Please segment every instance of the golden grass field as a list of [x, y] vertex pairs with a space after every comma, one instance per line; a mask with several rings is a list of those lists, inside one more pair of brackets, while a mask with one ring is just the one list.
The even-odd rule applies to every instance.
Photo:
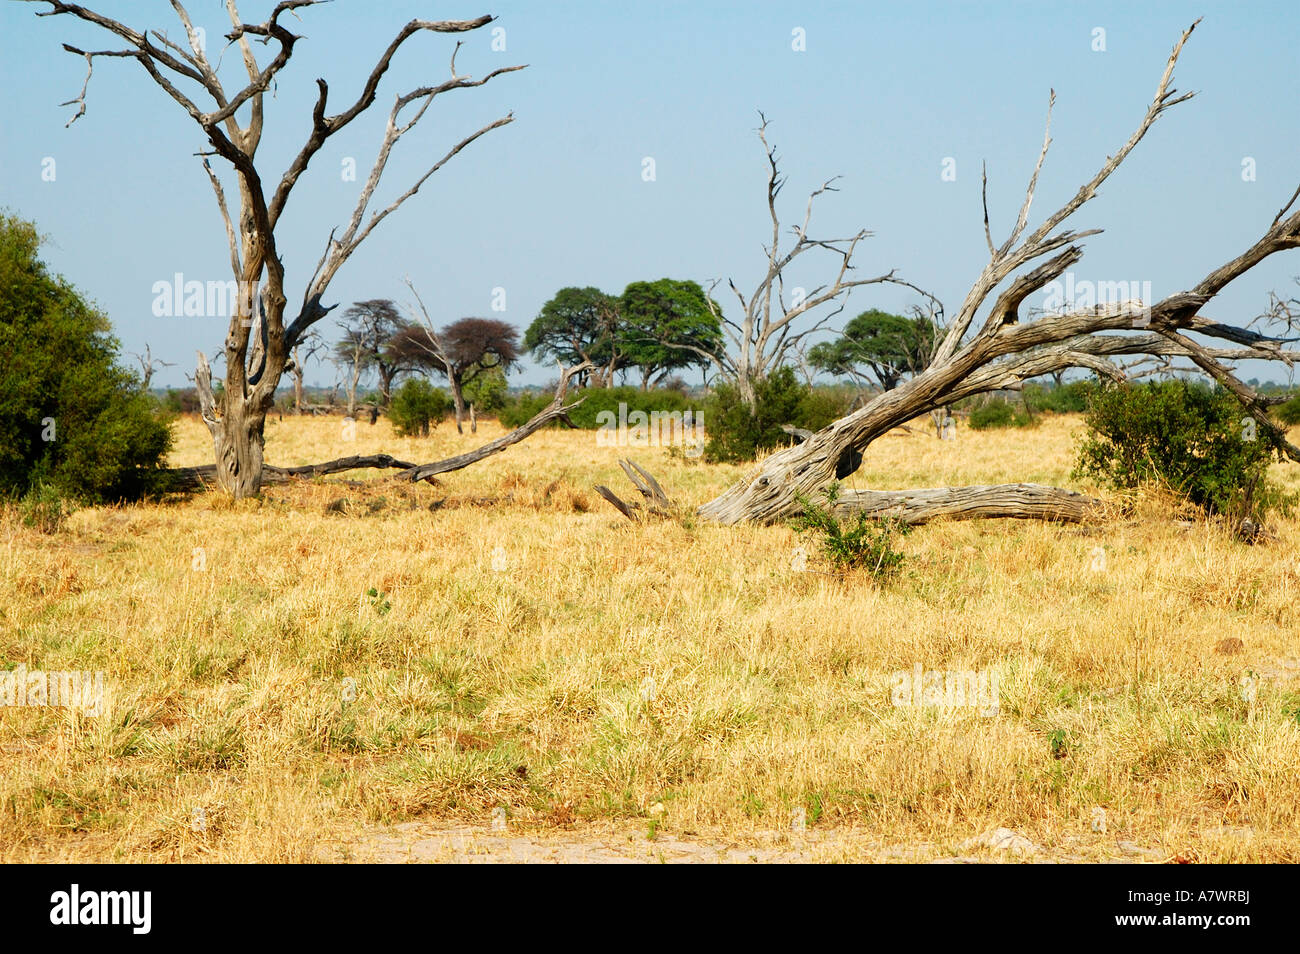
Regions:
[[[0, 709], [0, 861], [293, 861], [365, 858], [403, 832], [453, 830], [473, 843], [504, 805], [511, 832], [570, 854], [600, 847], [643, 855], [701, 845], [763, 858], [1300, 861], [1300, 519], [1280, 522], [1276, 541], [1248, 547], [1212, 524], [1182, 520], [1174, 502], [1147, 494], [1096, 526], [980, 521], [922, 526], [902, 541], [908, 560], [896, 580], [879, 586], [866, 574], [836, 575], [814, 557], [804, 573], [791, 567], [799, 536], [786, 526], [724, 528], [684, 519], [631, 525], [591, 491], [596, 482], [624, 491], [618, 448], [597, 447], [593, 433], [555, 430], [431, 485], [409, 485], [368, 472], [266, 489], [263, 500], [234, 504], [214, 491], [179, 503], [83, 509], [50, 535], [24, 527], [13, 508], [0, 515], [0, 657], [42, 670], [104, 670], [108, 695], [103, 716], [38, 707]], [[848, 486], [887, 488], [1026, 480], [1097, 490], [1069, 478], [1081, 419], [1055, 416], [1032, 429], [963, 433], [942, 443], [921, 427], [877, 440]], [[447, 423], [426, 440], [396, 438], [384, 420], [344, 443], [339, 418], [286, 418], [268, 423], [267, 463], [290, 465], [377, 451], [420, 462], [454, 454], [501, 433], [493, 421], [462, 437]], [[999, 671], [1000, 711], [894, 706], [891, 673], [923, 669]], [[697, 463], [657, 448], [632, 452], [680, 502], [695, 506], [721, 490], [743, 470]], [[179, 420], [173, 465], [208, 463], [212, 448], [199, 421]], [[1023, 856], [967, 842], [1003, 826], [1037, 846]], [[486, 833], [469, 854], [508, 850]], [[1300, 486], [1296, 469], [1277, 469], [1292, 490]], [[808, 832], [788, 830], [802, 806]]]

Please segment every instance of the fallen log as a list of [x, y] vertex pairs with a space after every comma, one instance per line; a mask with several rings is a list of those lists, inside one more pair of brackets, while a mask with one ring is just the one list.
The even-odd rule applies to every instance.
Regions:
[[412, 467], [401, 475], [413, 481], [423, 480], [435, 475], [461, 469], [498, 452], [529, 437], [538, 430], [556, 421], [560, 421], [573, 426], [568, 417], [568, 411], [586, 399], [581, 398], [569, 405], [563, 404], [570, 380], [576, 375], [584, 372], [592, 366], [590, 362], [585, 361], [572, 368], [561, 368], [561, 376], [552, 401], [529, 421], [505, 435], [465, 454], [439, 461]]
[[[573, 377], [591, 367], [590, 362], [570, 368], [561, 368], [561, 376], [552, 401], [529, 421], [508, 433], [469, 452], [435, 462], [420, 464], [399, 460], [387, 454], [349, 456], [321, 463], [287, 468], [265, 466], [263, 472], [263, 483], [282, 483], [297, 478], [310, 478], [362, 468], [400, 469], [399, 476], [413, 482], [432, 479], [436, 475], [462, 469], [524, 440], [540, 429], [556, 421], [572, 425], [567, 412], [584, 401], [582, 397], [568, 405], [564, 403], [569, 384]], [[177, 491], [201, 490], [216, 480], [215, 464], [195, 467], [177, 468], [167, 471]]]
[[[998, 484], [905, 490], [839, 490], [829, 509], [834, 516], [841, 518], [861, 513], [882, 519], [893, 518], [913, 526], [940, 519], [1032, 519], [1077, 523], [1099, 513], [1104, 502], [1075, 491], [1032, 483]], [[664, 517], [682, 512], [650, 474], [631, 460], [620, 460], [620, 466], [645, 500], [645, 505], [624, 501], [604, 485], [596, 485], [595, 490], [630, 521], [640, 522], [643, 513]], [[788, 514], [793, 517], [800, 511], [796, 508]]]
[[1103, 501], [1070, 490], [1031, 483], [997, 484], [906, 490], [841, 490], [831, 510], [834, 515], [842, 517], [862, 513], [883, 518], [892, 517], [911, 525], [918, 525], [938, 519], [960, 520], [997, 518], [1032, 519], [1078, 523], [1097, 513]]
[[[273, 484], [286, 482], [296, 478], [309, 478], [356, 469], [369, 468], [387, 468], [409, 470], [420, 466], [413, 463], [399, 460], [387, 454], [356, 455], [317, 464], [285, 468], [265, 466], [263, 472], [263, 482]], [[216, 481], [216, 466], [212, 465], [172, 469], [168, 473], [173, 478], [175, 489], [184, 491], [200, 489]]]

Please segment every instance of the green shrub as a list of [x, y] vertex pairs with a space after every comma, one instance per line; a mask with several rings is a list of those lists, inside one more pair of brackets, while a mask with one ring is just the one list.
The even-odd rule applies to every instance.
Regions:
[[797, 409], [797, 425], [816, 432], [847, 414], [852, 403], [854, 395], [853, 389], [841, 386], [819, 387], [808, 388]]
[[[193, 387], [182, 389], [168, 388], [159, 401], [163, 409], [171, 415], [178, 415], [186, 413], [200, 413], [200, 403], [197, 390]], [[291, 393], [287, 399], [288, 407], [292, 407], [293, 401]]]
[[1089, 396], [1097, 385], [1094, 379], [1070, 382], [1059, 386], [1049, 387], [1036, 383], [1025, 384], [1023, 391], [1023, 399], [1033, 412], [1070, 413], [1083, 413], [1087, 411]]
[[41, 241], [33, 225], [10, 216], [0, 217], [0, 496], [21, 497], [34, 490], [89, 502], [130, 500], [164, 489], [163, 461], [173, 441], [168, 418], [151, 395], [141, 391], [138, 376], [116, 364], [117, 340], [110, 335], [108, 319], [62, 278], [50, 274], [37, 255]]
[[1090, 432], [1081, 445], [1075, 476], [1093, 477], [1118, 488], [1131, 488], [1150, 482], [1166, 485], [1208, 513], [1259, 520], [1273, 509], [1289, 510], [1291, 501], [1266, 476], [1276, 446], [1264, 426], [1254, 424], [1233, 394], [1201, 383], [1176, 380], [1105, 387], [1093, 394], [1086, 420]]
[[402, 436], [428, 436], [431, 427], [435, 427], [447, 414], [452, 405], [450, 398], [442, 391], [433, 387], [426, 379], [419, 377], [410, 377], [394, 392], [388, 415], [398, 434]]
[[759, 452], [789, 443], [792, 437], [781, 429], [786, 424], [817, 431], [845, 414], [851, 399], [851, 392], [842, 388], [813, 389], [799, 382], [789, 366], [780, 368], [755, 384], [756, 407], [751, 409], [741, 398], [738, 387], [732, 382], [718, 383], [704, 407], [704, 424], [708, 440], [704, 453], [705, 460], [716, 462], [737, 462], [753, 460]]
[[1278, 421], [1288, 426], [1300, 425], [1300, 394], [1297, 394], [1282, 404], [1277, 406], [1274, 413]]
[[52, 485], [43, 483], [29, 490], [19, 501], [18, 508], [23, 524], [46, 533], [53, 533], [60, 529], [74, 508]]
[[1034, 421], [1020, 404], [1001, 399], [993, 399], [971, 410], [968, 423], [971, 429], [978, 430], [1013, 427], [1023, 427], [1032, 425]]
[[499, 367], [492, 367], [481, 371], [463, 386], [462, 394], [466, 404], [473, 404], [477, 413], [482, 414], [497, 412], [507, 405], [507, 382], [505, 372]]
[[830, 511], [838, 497], [838, 485], [833, 485], [827, 490], [825, 507], [818, 506], [800, 494], [797, 498], [802, 513], [790, 521], [797, 531], [816, 537], [821, 552], [834, 567], [841, 570], [864, 569], [876, 578], [883, 579], [895, 574], [905, 561], [905, 555], [894, 547], [898, 538], [910, 532], [910, 526], [895, 518], [879, 519], [859, 511], [852, 520], [840, 521]]
[[[499, 422], [505, 427], [513, 429], [522, 425], [542, 410], [550, 402], [551, 397], [544, 394], [536, 394], [526, 392], [508, 398], [498, 414]], [[587, 392], [577, 392], [579, 396]]]

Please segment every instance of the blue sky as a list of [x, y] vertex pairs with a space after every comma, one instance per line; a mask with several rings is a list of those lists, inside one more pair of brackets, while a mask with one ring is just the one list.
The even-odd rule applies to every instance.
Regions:
[[[811, 190], [831, 175], [844, 176], [815, 212], [812, 234], [874, 233], [855, 259], [863, 275], [896, 270], [955, 310], [986, 259], [980, 209], [980, 163], [987, 160], [993, 236], [999, 243], [1012, 223], [1039, 148], [1049, 88], [1057, 90], [1053, 139], [1031, 222], [1064, 200], [1123, 142], [1141, 117], [1178, 32], [1204, 15], [1180, 62], [1176, 86], [1199, 94], [1167, 115], [1072, 225], [1107, 229], [1087, 241], [1077, 280], [1149, 282], [1156, 298], [1186, 287], [1257, 239], [1300, 181], [1299, 11], [1291, 3], [490, 3], [337, 0], [286, 22], [304, 38], [267, 108], [267, 129], [259, 156], [264, 177], [275, 179], [306, 136], [317, 76], [328, 78], [335, 104], [350, 101], [381, 50], [407, 19], [497, 15], [507, 51], [493, 52], [489, 28], [469, 35], [457, 64], [476, 77], [501, 64], [528, 63], [528, 69], [439, 99], [422, 125], [400, 143], [378, 197], [384, 205], [451, 144], [510, 109], [517, 121], [471, 145], [374, 234], [334, 280], [330, 301], [408, 297], [402, 279], [412, 277], [439, 325], [469, 314], [502, 317], [523, 329], [560, 286], [592, 284], [616, 293], [633, 279], [733, 277], [744, 290], [763, 272], [765, 159], [753, 131], [762, 108], [789, 177], [782, 212], [793, 223]], [[228, 279], [224, 230], [196, 152], [206, 144], [197, 128], [132, 61], [99, 60], [82, 120], [65, 129], [86, 70], [60, 43], [109, 49], [111, 40], [67, 17], [35, 18], [39, 4], [0, 3], [0, 207], [35, 221], [49, 239], [45, 258], [107, 311], [126, 352], [144, 350], [177, 364], [154, 377], [159, 384], [183, 385], [197, 349], [218, 352], [225, 330], [220, 318], [157, 318], [152, 311], [156, 281]], [[445, 75], [453, 39], [425, 34], [406, 44], [368, 117], [331, 141], [299, 184], [278, 236], [295, 305], [331, 228], [347, 220], [359, 185], [340, 175], [347, 156], [367, 171], [394, 95]], [[1206, 314], [1243, 322], [1265, 309], [1269, 291], [1292, 289], [1300, 258], [1278, 255], [1231, 288]], [[100, 2], [100, 8], [130, 24], [179, 31], [167, 2]], [[916, 299], [902, 290], [869, 287], [852, 296], [841, 321], [869, 307], [903, 310]], [[228, 26], [218, 0], [193, 0], [190, 10], [218, 47]], [[528, 362], [511, 381], [542, 384], [554, 371]], [[830, 276], [831, 260], [790, 276], [809, 287]], [[245, 21], [262, 20], [273, 4], [242, 0]], [[491, 311], [494, 288], [506, 289], [505, 313]], [[240, 63], [227, 52], [223, 74], [232, 85]], [[333, 369], [312, 368], [307, 381], [328, 384]], [[655, 159], [655, 182], [642, 180], [643, 158]], [[955, 159], [956, 181], [941, 178], [946, 158]], [[806, 35], [806, 50], [791, 49], [796, 28]], [[1105, 30], [1105, 51], [1093, 50], [1096, 28]], [[1283, 370], [1250, 369], [1281, 380]], [[1256, 177], [1242, 179], [1248, 157]]]

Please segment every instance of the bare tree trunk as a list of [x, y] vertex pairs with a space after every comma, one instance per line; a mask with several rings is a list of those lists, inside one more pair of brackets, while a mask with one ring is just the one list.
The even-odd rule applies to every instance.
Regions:
[[474, 403], [470, 403], [469, 407], [471, 426], [471, 433], [476, 435], [477, 429], [477, 423], [476, 412]]
[[196, 388], [199, 397], [201, 415], [209, 429], [214, 445], [214, 474], [219, 486], [237, 499], [256, 495], [260, 492], [263, 469], [264, 431], [265, 415], [270, 406], [252, 407], [242, 393], [234, 392], [228, 387], [222, 393], [219, 408], [211, 386], [211, 373], [206, 357], [200, 352], [195, 376]]
[[454, 374], [449, 374], [448, 377], [452, 393], [455, 411], [456, 427], [459, 434], [463, 434], [463, 429], [462, 422], [465, 410], [465, 403], [463, 395], [463, 390], [459, 378]]
[[295, 414], [300, 416], [303, 412], [304, 394], [304, 371], [299, 354], [300, 348], [296, 345], [293, 351], [293, 372], [294, 406]]

